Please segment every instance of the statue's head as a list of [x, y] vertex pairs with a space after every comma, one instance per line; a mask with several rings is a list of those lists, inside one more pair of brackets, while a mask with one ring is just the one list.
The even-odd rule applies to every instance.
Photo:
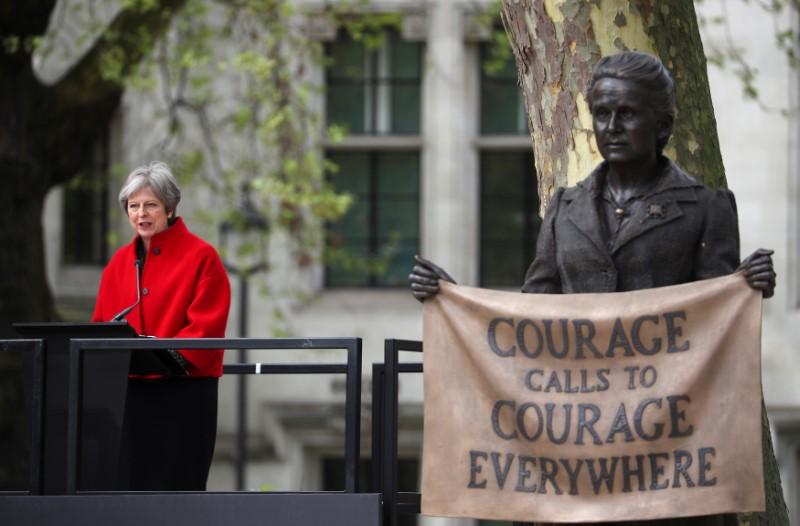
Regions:
[[666, 68], [658, 58], [648, 54], [632, 51], [628, 51], [601, 58], [594, 68], [591, 80], [588, 88], [587, 99], [590, 109], [594, 117], [593, 98], [594, 87], [603, 79], [618, 79], [635, 84], [641, 92], [647, 98], [659, 124], [656, 142], [656, 151], [660, 155], [671, 136], [675, 113], [675, 87], [671, 76]]

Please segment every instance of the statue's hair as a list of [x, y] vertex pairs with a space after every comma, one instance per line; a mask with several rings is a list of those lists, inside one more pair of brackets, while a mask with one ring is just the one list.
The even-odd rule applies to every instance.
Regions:
[[172, 213], [171, 221], [174, 221], [176, 208], [181, 198], [181, 192], [176, 180], [167, 164], [159, 161], [153, 161], [148, 164], [137, 167], [129, 174], [119, 194], [118, 200], [123, 210], [127, 212], [128, 199], [142, 188], [149, 187], [160, 201], [164, 204], [168, 213]]
[[[604, 78], [613, 78], [632, 81], [638, 84], [648, 92], [652, 106], [659, 120], [669, 119], [670, 129], [675, 116], [676, 99], [674, 82], [668, 70], [658, 58], [649, 54], [633, 51], [627, 51], [601, 58], [595, 66], [588, 89], [587, 101], [592, 111], [592, 94], [595, 84]], [[660, 154], [669, 139], [668, 135], [658, 139], [657, 150]]]

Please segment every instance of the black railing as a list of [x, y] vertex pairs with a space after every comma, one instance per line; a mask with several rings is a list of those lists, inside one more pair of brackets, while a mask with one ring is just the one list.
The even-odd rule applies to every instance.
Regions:
[[420, 514], [420, 492], [398, 492], [398, 407], [399, 373], [409, 372], [420, 373], [424, 370], [422, 363], [399, 363], [399, 351], [423, 352], [422, 342], [409, 340], [387, 339], [384, 344], [384, 364], [373, 364], [372, 454], [373, 472], [373, 480], [380, 481], [380, 488], [374, 488], [382, 493], [383, 511], [383, 525], [388, 526], [397, 526], [397, 513], [412, 514]]
[[[382, 526], [397, 526], [397, 514], [419, 514], [421, 510], [421, 492], [400, 492], [397, 485], [398, 461], [398, 416], [399, 373], [423, 373], [423, 363], [399, 363], [399, 351], [423, 352], [423, 345], [422, 341], [387, 339], [384, 346], [384, 363], [373, 364], [373, 375], [372, 444], [373, 480], [380, 480], [380, 485], [372, 490], [382, 493]], [[529, 523], [511, 522], [512, 526], [524, 526]]]
[[361, 338], [290, 338], [268, 339], [249, 338], [217, 339], [155, 339], [134, 338], [130, 339], [72, 339], [70, 346], [67, 445], [67, 494], [77, 494], [81, 402], [84, 351], [101, 350], [129, 350], [135, 352], [158, 349], [221, 349], [296, 350], [319, 349], [346, 350], [348, 360], [343, 364], [317, 363], [283, 364], [230, 364], [224, 366], [224, 374], [323, 374], [338, 373], [346, 375], [345, 424], [345, 493], [358, 493], [357, 467], [360, 454], [361, 352]]
[[0, 491], [1, 495], [28, 494], [39, 494], [41, 487], [42, 444], [43, 400], [44, 393], [43, 384], [43, 375], [44, 365], [43, 344], [41, 340], [1, 340], [0, 345], [0, 352], [22, 353], [23, 361], [22, 373], [30, 376], [26, 378], [20, 378], [28, 395], [26, 405], [28, 410], [29, 440], [30, 447], [29, 456], [29, 478], [27, 490], [11, 491]]

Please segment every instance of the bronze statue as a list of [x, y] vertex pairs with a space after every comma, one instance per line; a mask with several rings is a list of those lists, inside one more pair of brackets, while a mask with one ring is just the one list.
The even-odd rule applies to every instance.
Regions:
[[[709, 190], [661, 154], [672, 132], [675, 110], [675, 88], [668, 71], [656, 57], [637, 52], [624, 52], [602, 58], [595, 67], [587, 95], [596, 141], [604, 160], [589, 176], [574, 187], [558, 189], [548, 207], [538, 239], [536, 256], [525, 277], [521, 292], [551, 293], [619, 292], [672, 285], [721, 276], [740, 270], [751, 287], [762, 291], [764, 298], [773, 296], [776, 276], [770, 250], [759, 249], [740, 263], [738, 223], [735, 199], [730, 190]], [[417, 255], [409, 280], [413, 295], [421, 302], [438, 293], [438, 279], [456, 283], [445, 270]], [[670, 524], [715, 525], [736, 524], [734, 515], [720, 515], [626, 524]]]

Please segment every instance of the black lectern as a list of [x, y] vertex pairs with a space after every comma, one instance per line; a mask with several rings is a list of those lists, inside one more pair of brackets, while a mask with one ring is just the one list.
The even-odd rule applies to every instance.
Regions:
[[[100, 352], [92, 352], [83, 362], [82, 422], [80, 440], [81, 445], [78, 489], [83, 491], [125, 489], [118, 486], [119, 451], [127, 388], [127, 382], [132, 363], [130, 351], [109, 350]], [[45, 342], [43, 434], [42, 447], [41, 488], [30, 488], [43, 494], [64, 494], [67, 488], [67, 420], [68, 382], [70, 339], [104, 339], [137, 337], [136, 333], [125, 321], [102, 323], [36, 323], [14, 324], [15, 330], [23, 337], [41, 339]], [[133, 365], [135, 374], [169, 374], [175, 369], [167, 352], [139, 351]]]

